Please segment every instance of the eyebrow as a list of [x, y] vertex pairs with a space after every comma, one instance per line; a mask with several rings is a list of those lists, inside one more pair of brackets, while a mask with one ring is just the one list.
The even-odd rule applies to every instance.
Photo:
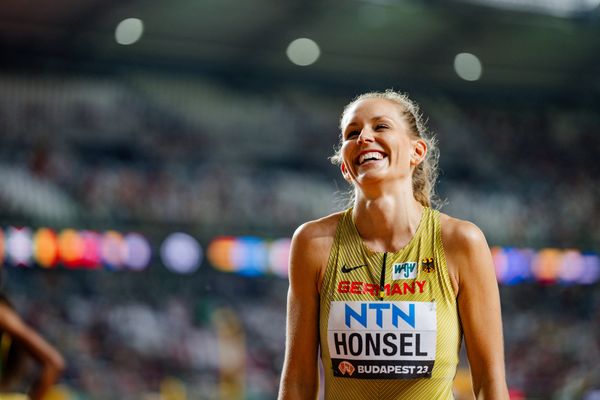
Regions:
[[387, 116], [376, 116], [371, 119], [371, 121], [374, 121], [382, 119], [386, 119], [392, 121], [392, 118], [391, 118]]
[[[392, 123], [393, 121], [390, 117], [386, 116], [376, 116], [372, 118], [369, 120], [372, 122], [379, 120], [384, 119], [391, 121]], [[345, 127], [347, 128], [352, 126], [359, 125], [359, 123], [355, 122], [351, 122]]]

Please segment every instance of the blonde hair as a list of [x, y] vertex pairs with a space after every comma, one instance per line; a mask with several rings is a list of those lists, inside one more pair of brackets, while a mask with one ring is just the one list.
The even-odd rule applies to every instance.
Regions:
[[[414, 137], [424, 140], [427, 145], [427, 153], [423, 161], [416, 166], [413, 172], [412, 179], [412, 185], [414, 198], [423, 206], [430, 207], [437, 205], [438, 201], [435, 192], [435, 185], [438, 175], [438, 170], [439, 150], [437, 146], [437, 141], [434, 135], [430, 132], [427, 129], [418, 105], [405, 94], [389, 89], [388, 89], [383, 92], [370, 92], [359, 95], [348, 104], [344, 108], [340, 118], [340, 130], [343, 130], [342, 123], [343, 119], [349, 109], [362, 100], [371, 99], [384, 99], [395, 103], [400, 106], [403, 116], [408, 124], [409, 130]], [[336, 148], [333, 156], [330, 157], [331, 162], [336, 165], [341, 165], [342, 161], [341, 149], [343, 141], [343, 132], [340, 137], [340, 142]], [[353, 202], [354, 198], [354, 191], [351, 201]]]

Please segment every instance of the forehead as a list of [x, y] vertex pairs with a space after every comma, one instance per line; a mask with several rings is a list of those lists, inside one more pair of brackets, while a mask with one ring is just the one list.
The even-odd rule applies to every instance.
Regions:
[[403, 121], [402, 110], [402, 106], [392, 100], [376, 98], [372, 98], [370, 99], [363, 99], [353, 104], [347, 109], [342, 118], [341, 125], [346, 126], [353, 122], [357, 122], [360, 120], [369, 120], [378, 117], [384, 117], [400, 121]]

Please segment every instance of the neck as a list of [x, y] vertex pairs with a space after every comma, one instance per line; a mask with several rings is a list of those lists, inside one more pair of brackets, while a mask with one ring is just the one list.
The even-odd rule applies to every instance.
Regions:
[[368, 196], [363, 192], [357, 191], [353, 212], [353, 220], [360, 235], [367, 247], [376, 252], [396, 251], [402, 248], [412, 239], [419, 225], [423, 211], [423, 206], [415, 200], [411, 186], [407, 188], [398, 186], [392, 190], [372, 196]]

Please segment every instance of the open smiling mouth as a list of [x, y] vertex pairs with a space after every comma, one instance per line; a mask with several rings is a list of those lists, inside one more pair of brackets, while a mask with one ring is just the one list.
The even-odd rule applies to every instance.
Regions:
[[365, 164], [369, 162], [381, 160], [387, 156], [383, 153], [375, 151], [370, 151], [372, 152], [367, 152], [362, 154], [358, 157], [357, 164], [361, 165]]

